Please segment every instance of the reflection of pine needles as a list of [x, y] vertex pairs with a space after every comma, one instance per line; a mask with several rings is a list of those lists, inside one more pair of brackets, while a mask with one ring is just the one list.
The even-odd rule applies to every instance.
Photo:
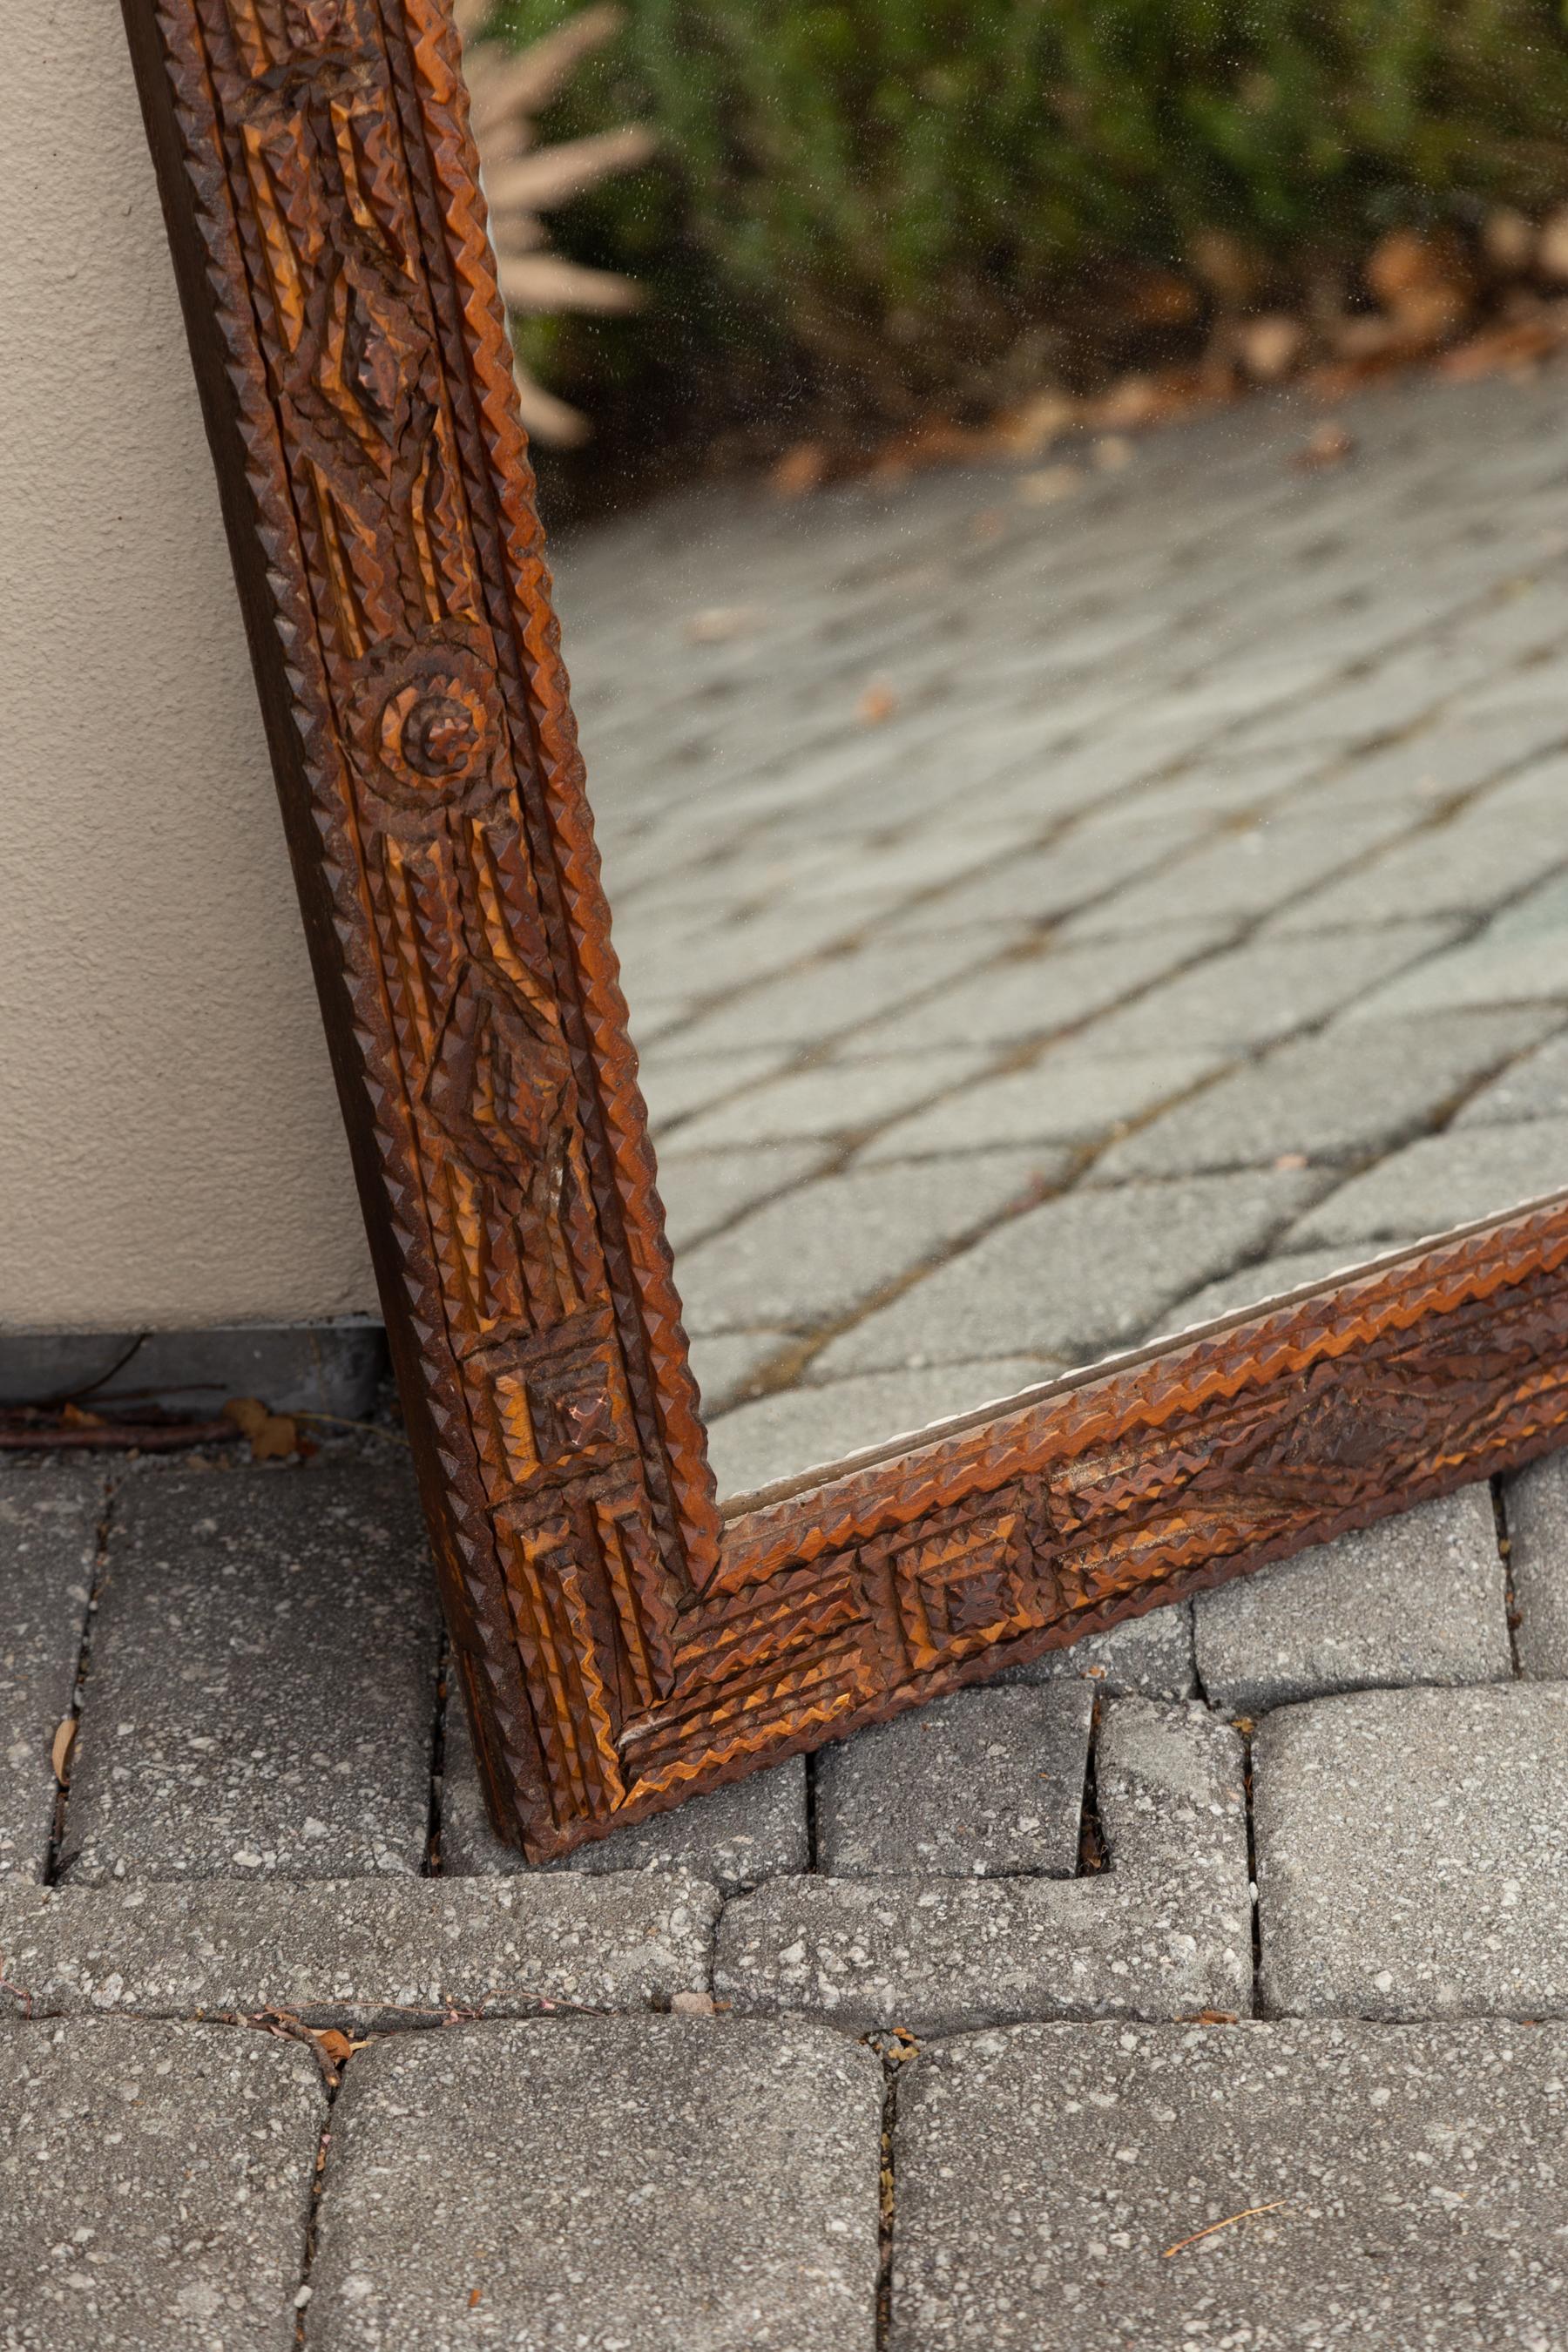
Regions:
[[[640, 298], [635, 283], [625, 277], [584, 267], [546, 250], [542, 213], [648, 159], [657, 144], [651, 130], [633, 125], [552, 145], [534, 146], [533, 116], [563, 89], [583, 59], [607, 42], [623, 24], [624, 11], [616, 5], [593, 5], [519, 52], [480, 37], [493, 10], [493, 0], [456, 0], [455, 16], [466, 44], [464, 64], [503, 296], [513, 313], [569, 311], [622, 312], [636, 307]], [[562, 446], [582, 441], [591, 429], [584, 416], [547, 392], [517, 360], [516, 372], [524, 423], [539, 440]]]

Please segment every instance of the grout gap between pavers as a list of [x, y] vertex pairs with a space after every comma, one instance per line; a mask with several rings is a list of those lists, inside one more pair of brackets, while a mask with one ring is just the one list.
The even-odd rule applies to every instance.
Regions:
[[93, 1622], [108, 1570], [109, 1547], [119, 1486], [112, 1473], [106, 1471], [100, 1515], [97, 1524], [92, 1579], [82, 1616], [81, 1630], [68, 1718], [75, 1727], [67, 1758], [64, 1780], [57, 1780], [50, 1836], [42, 1875], [43, 1885], [58, 1885], [64, 1853], [69, 1801], [69, 1787], [89, 1674]]
[[1506, 1494], [1502, 1477], [1495, 1474], [1489, 1481], [1500, 1556], [1503, 1566], [1505, 1618], [1513, 1676], [1518, 1681], [1522, 1674], [1518, 1638], [1521, 1618], [1517, 1603], [1511, 1567], [1511, 1540], [1508, 1524]]
[[430, 1744], [429, 1801], [426, 1853], [421, 1874], [427, 1877], [443, 1875], [441, 1840], [444, 1811], [447, 1707], [453, 1703], [454, 1662], [449, 1636], [443, 1621], [437, 1645]]

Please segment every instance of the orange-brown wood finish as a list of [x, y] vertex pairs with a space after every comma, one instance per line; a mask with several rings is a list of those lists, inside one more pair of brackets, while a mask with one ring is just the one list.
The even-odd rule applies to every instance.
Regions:
[[542, 1860], [706, 1788], [1558, 1442], [1568, 1416], [1568, 1202], [1554, 1202], [957, 1423], [720, 1516], [709, 1472], [598, 877], [447, 0], [124, 0], [320, 992], [457, 1654], [497, 1825]]

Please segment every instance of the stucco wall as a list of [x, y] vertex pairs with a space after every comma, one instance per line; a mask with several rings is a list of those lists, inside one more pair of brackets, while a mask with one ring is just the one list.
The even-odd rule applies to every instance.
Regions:
[[0, 948], [0, 1328], [104, 1328], [311, 1318], [374, 1307], [374, 1292], [321, 1039], [154, 188], [114, 0], [0, 0], [0, 767], [6, 816]]

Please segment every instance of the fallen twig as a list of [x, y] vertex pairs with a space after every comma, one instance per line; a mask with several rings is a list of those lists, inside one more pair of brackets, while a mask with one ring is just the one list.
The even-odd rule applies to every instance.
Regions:
[[105, 1419], [68, 1423], [0, 1416], [0, 1450], [37, 1451], [80, 1450], [111, 1450], [157, 1452], [236, 1442], [243, 1433], [229, 1421], [139, 1423]]
[[1215, 2222], [1164, 2249], [1162, 2259], [1168, 2259], [1184, 2250], [1237, 2222], [1284, 2208], [1288, 2200], [1279, 2200], [1243, 2210]]

